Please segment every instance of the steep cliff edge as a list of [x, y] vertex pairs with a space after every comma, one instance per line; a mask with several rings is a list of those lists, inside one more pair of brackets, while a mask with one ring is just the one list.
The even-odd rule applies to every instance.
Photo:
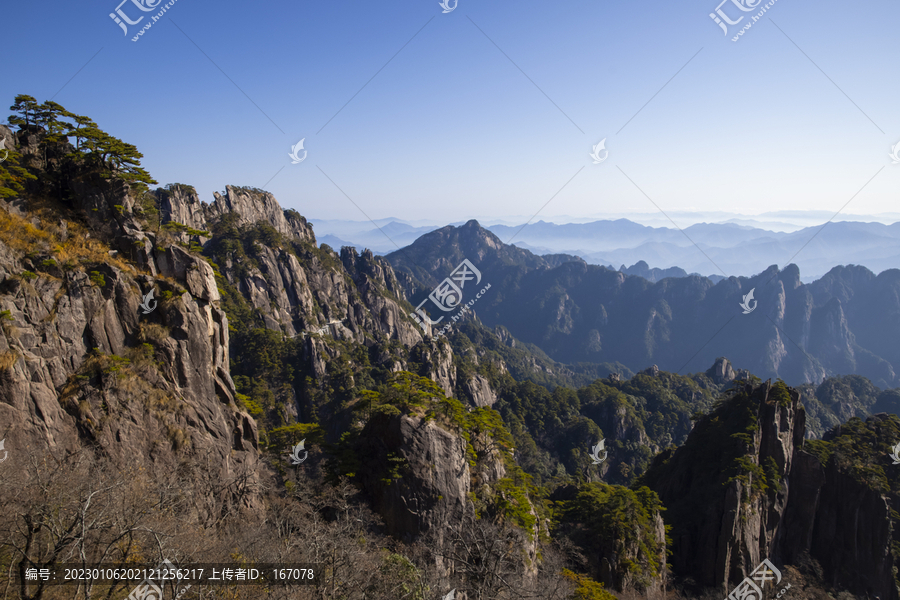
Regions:
[[235, 403], [235, 388], [229, 373], [229, 330], [210, 265], [176, 246], [155, 249], [143, 264], [124, 259], [106, 244], [107, 235], [122, 233], [121, 224], [135, 222], [129, 218], [94, 228], [84, 209], [102, 198], [126, 214], [134, 201], [117, 181], [105, 186], [99, 180], [89, 195], [65, 204], [34, 199], [17, 199], [0, 209], [0, 313], [3, 323], [0, 345], [3, 384], [0, 388], [0, 414], [7, 425], [6, 446], [15, 458], [72, 452], [91, 443], [122, 466], [168, 471], [186, 464], [208, 464], [208, 476], [226, 484], [239, 476], [257, 480], [258, 440], [255, 421]]
[[[869, 418], [864, 427], [858, 418], [850, 421], [852, 432], [844, 433], [840, 427], [829, 435], [836, 441], [807, 441], [804, 448], [805, 416], [797, 391], [780, 383], [755, 386], [745, 384], [698, 421], [683, 447], [660, 454], [641, 481], [657, 492], [667, 509], [665, 520], [672, 524], [672, 563], [676, 575], [693, 579], [697, 584], [726, 592], [768, 558], [779, 564], [801, 565], [809, 556], [820, 562], [829, 585], [859, 594], [873, 594], [884, 599], [899, 597], [892, 569], [897, 558], [892, 555], [891, 541], [895, 535], [897, 515], [890, 512], [897, 486], [897, 476], [885, 477], [886, 457], [870, 454], [873, 447], [888, 448], [889, 433], [898, 433], [900, 419], [884, 415]], [[870, 471], [861, 475], [843, 453], [834, 449], [839, 442], [869, 456]]]
[[900, 561], [900, 514], [900, 474], [890, 458], [890, 449], [900, 438], [900, 420], [896, 415], [878, 414], [863, 421], [857, 417], [827, 433], [823, 440], [807, 441], [803, 449], [795, 451], [795, 472], [791, 479], [791, 501], [784, 516], [784, 525], [775, 547], [776, 557], [785, 563], [799, 563], [806, 552], [820, 563], [824, 580], [833, 586], [846, 588], [857, 594], [886, 599], [898, 599], [897, 565]]
[[[446, 227], [427, 233], [402, 250], [386, 255], [398, 272], [407, 272], [432, 287], [465, 257], [476, 263], [483, 277], [498, 292], [486, 294], [477, 305], [479, 317], [490, 327], [504, 326], [522, 342], [535, 344], [555, 360], [565, 363], [620, 361], [634, 371], [653, 363], [668, 371], [696, 370], [723, 355], [762, 378], [782, 378], [793, 384], [821, 381], [824, 376], [850, 372], [864, 375], [882, 388], [898, 385], [900, 349], [889, 341], [900, 335], [900, 269], [888, 269], [877, 275], [862, 266], [835, 266], [825, 277], [808, 285], [801, 282], [798, 266], [790, 264], [781, 269], [774, 265], [751, 277], [729, 277], [716, 282], [700, 276], [666, 278], [653, 282], [637, 276], [585, 263], [580, 259], [555, 262], [507, 244], [472, 221], [458, 227]], [[759, 309], [738, 319], [740, 301], [753, 289]], [[682, 350], [686, 345], [702, 349], [686, 366]], [[426, 291], [420, 288], [409, 296], [417, 303], [425, 298]], [[728, 334], [708, 343], [725, 326]]]

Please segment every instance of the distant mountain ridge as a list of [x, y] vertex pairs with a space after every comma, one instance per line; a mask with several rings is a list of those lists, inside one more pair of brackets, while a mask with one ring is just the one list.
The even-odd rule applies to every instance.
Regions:
[[514, 242], [538, 246], [554, 252], [576, 253], [591, 264], [632, 264], [642, 260], [659, 268], [679, 267], [689, 272], [747, 276], [765, 269], [768, 265], [794, 262], [810, 277], [821, 277], [836, 263], [850, 263], [863, 265], [876, 272], [889, 268], [900, 266], [900, 223], [886, 225], [879, 223], [833, 222], [788, 233], [771, 231], [729, 223], [695, 224], [682, 230], [648, 227], [623, 219], [613, 221], [598, 221], [590, 223], [557, 225], [540, 221], [521, 228], [498, 225], [487, 228], [503, 240], [517, 231]]
[[[577, 255], [590, 264], [633, 265], [642, 261], [662, 270], [677, 267], [688, 273], [723, 276], [749, 276], [775, 264], [794, 262], [800, 268], [806, 282], [822, 276], [835, 264], [860, 264], [875, 272], [900, 266], [900, 222], [887, 225], [876, 222], [830, 222], [789, 232], [774, 231], [735, 223], [698, 223], [680, 230], [673, 227], [651, 227], [626, 219], [616, 219], [579, 223], [557, 224], [540, 221], [523, 226], [498, 224], [485, 227], [502, 241], [527, 249], [538, 255], [551, 253]], [[419, 237], [439, 228], [432, 226], [415, 226], [394, 221], [382, 223], [376, 227], [340, 226], [334, 222], [327, 222], [328, 243], [339, 240], [362, 250], [367, 247], [378, 253], [389, 253], [413, 243]]]
[[[421, 237], [412, 246], [386, 256], [398, 272], [406, 271], [423, 285], [407, 292], [415, 306], [466, 257], [492, 286], [473, 309], [488, 327], [503, 325], [518, 339], [536, 345], [556, 361], [567, 363], [619, 361], [635, 371], [654, 363], [674, 373], [701, 369], [721, 355], [763, 377], [780, 377], [791, 383], [819, 382], [828, 375], [856, 373], [867, 377], [880, 387], [895, 387], [900, 366], [900, 346], [889, 341], [900, 336], [900, 270], [891, 269], [876, 275], [861, 265], [838, 266], [812, 284], [801, 283], [799, 267], [792, 264], [780, 270], [774, 265], [751, 277], [730, 277], [717, 283], [703, 277], [668, 278], [655, 282], [591, 264], [575, 257], [555, 265], [523, 249], [505, 244], [473, 220], [460, 227], [445, 227]], [[743, 315], [740, 302], [753, 289], [756, 310]]]
[[[7, 426], [0, 519], [9, 566], [0, 571], [0, 584], [9, 589], [14, 572], [76, 554], [118, 565], [175, 556], [183, 562], [231, 562], [238, 547], [245, 563], [275, 558], [304, 565], [329, 557], [319, 588], [338, 598], [396, 598], [398, 589], [423, 599], [436, 590], [459, 589], [470, 598], [615, 598], [606, 589], [653, 599], [673, 588], [710, 587], [714, 599], [768, 556], [804, 597], [876, 597], [897, 600], [895, 543], [900, 472], [889, 464], [888, 452], [900, 435], [898, 418], [871, 412], [900, 410], [900, 390], [881, 390], [861, 376], [833, 377], [801, 394], [779, 382], [764, 383], [721, 356], [706, 371], [683, 376], [651, 366], [635, 374], [621, 362], [562, 364], [500, 324], [488, 330], [481, 315], [509, 317], [556, 354], [582, 351], [579, 342], [602, 314], [595, 354], [620, 352], [629, 344], [663, 359], [684, 337], [683, 353], [705, 336], [685, 336], [732, 313], [745, 329], [718, 329], [736, 348], [769, 349], [765, 319], [783, 326], [825, 366], [875, 353], [891, 360], [897, 328], [896, 276], [855, 267], [835, 268], [833, 277], [803, 287], [791, 266], [762, 283], [732, 277], [717, 285], [697, 275], [649, 281], [563, 254], [539, 256], [506, 244], [474, 222], [442, 228], [393, 256], [401, 270], [369, 252], [321, 247], [307, 219], [260, 189], [228, 186], [207, 205], [190, 185], [173, 184], [148, 192], [91, 152], [80, 155], [60, 136], [62, 106], [40, 105], [49, 129], [27, 124], [15, 133], [0, 125], [12, 169], [0, 166], [0, 410]], [[410, 317], [411, 309], [465, 257], [488, 292], [445, 338], [436, 339]], [[759, 305], [747, 319], [733, 305], [754, 284]], [[45, 583], [20, 586], [22, 597], [41, 598]], [[288, 465], [287, 452], [305, 445], [303, 465]], [[588, 451], [604, 440], [608, 454], [599, 466]], [[631, 268], [656, 276], [645, 264]]]

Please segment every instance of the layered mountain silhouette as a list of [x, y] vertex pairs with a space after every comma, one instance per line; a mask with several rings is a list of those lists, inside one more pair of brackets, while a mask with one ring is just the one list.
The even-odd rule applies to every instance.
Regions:
[[[805, 283], [820, 278], [836, 264], [858, 264], [878, 272], [900, 265], [900, 222], [889, 225], [877, 222], [839, 221], [826, 222], [824, 216], [820, 224], [800, 228], [794, 231], [774, 231], [757, 222], [748, 221], [748, 225], [730, 222], [720, 223], [697, 223], [680, 230], [671, 226], [655, 227], [641, 224], [625, 218], [578, 223], [557, 224], [542, 221], [526, 224], [497, 224], [484, 227], [501, 240], [540, 255], [565, 253], [582, 257], [588, 264], [611, 265], [632, 265], [644, 261], [660, 270], [675, 269], [714, 277], [747, 276], [763, 271], [768, 265], [793, 262], [799, 266]], [[378, 253], [389, 253], [412, 243], [419, 237], [438, 228], [431, 226], [415, 225], [382, 218], [376, 225], [339, 221], [322, 221], [322, 231], [330, 233], [319, 238], [330, 246], [355, 245], [360, 251], [367, 247]]]
[[[0, 125], [0, 140], [11, 152], [0, 168], [0, 412], [4, 424], [0, 495], [0, 586], [21, 598], [67, 598], [43, 580], [22, 580], [28, 566], [57, 564], [76, 554], [83, 563], [120, 567], [171, 559], [179, 564], [317, 564], [316, 584], [278, 590], [247, 582], [243, 597], [380, 599], [448, 597], [448, 589], [467, 599], [610, 600], [617, 598], [723, 598], [766, 558], [778, 569], [791, 598], [897, 598], [900, 473], [889, 453], [900, 438], [900, 389], [881, 390], [896, 365], [897, 270], [876, 275], [861, 267], [838, 267], [814, 284], [802, 285], [796, 266], [716, 283], [700, 276], [666, 277], [639, 263], [633, 275], [589, 264], [570, 254], [539, 256], [502, 242], [475, 222], [435, 230], [388, 259], [345, 247], [336, 253], [319, 242], [307, 219], [260, 189], [229, 186], [206, 204], [188, 184], [171, 184], [150, 192], [136, 150], [94, 127], [71, 132], [87, 140], [80, 150], [67, 142], [65, 132], [88, 119], [19, 95], [23, 116], [41, 115], [47, 129], [19, 118], [16, 133]], [[479, 270], [477, 287], [462, 290], [473, 309], [440, 338], [412, 319], [411, 311], [466, 258]], [[885, 375], [880, 379], [846, 375], [796, 387], [755, 378], [753, 360], [784, 375], [868, 369]], [[132, 584], [94, 582], [92, 596], [123, 597]], [[590, 356], [593, 362], [563, 363], [548, 356]], [[689, 376], [658, 368], [683, 361]], [[755, 290], [752, 312], [737, 304]], [[603, 461], [590, 456], [601, 445]]]
[[[466, 257], [492, 286], [473, 308], [480, 319], [490, 327], [502, 325], [520, 340], [538, 346], [553, 359], [564, 363], [619, 361], [635, 371], [654, 363], [662, 369], [680, 373], [700, 371], [722, 355], [762, 377], [782, 378], [792, 384], [821, 381], [826, 375], [859, 373], [880, 387], [896, 387], [900, 355], [900, 345], [890, 342], [900, 334], [900, 270], [890, 269], [877, 275], [864, 267], [852, 265], [833, 267], [824, 277], [810, 284], [801, 283], [799, 267], [792, 264], [780, 269], [774, 265], [751, 277], [729, 277], [716, 283], [702, 276], [667, 278], [654, 282], [587, 262], [572, 255], [541, 256], [505, 243], [473, 220], [460, 227], [448, 226], [422, 236], [411, 245], [386, 257], [398, 271], [406, 271], [421, 283], [407, 290], [415, 306]], [[753, 312], [745, 314], [739, 303], [753, 289], [756, 303]], [[435, 318], [440, 311], [426, 303]]]

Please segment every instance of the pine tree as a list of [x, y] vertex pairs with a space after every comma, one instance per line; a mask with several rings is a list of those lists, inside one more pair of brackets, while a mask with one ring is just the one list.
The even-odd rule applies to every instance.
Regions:
[[6, 148], [8, 153], [6, 158], [0, 164], [0, 198], [7, 198], [16, 197], [24, 191], [24, 185], [25, 181], [38, 179], [32, 174], [20, 166], [20, 161], [21, 155], [10, 148]]
[[19, 95], [15, 97], [14, 103], [9, 110], [20, 113], [20, 116], [11, 115], [8, 120], [10, 125], [18, 126], [21, 129], [26, 128], [35, 123], [35, 116], [38, 110], [38, 105], [34, 97], [26, 95]]
[[46, 166], [48, 147], [52, 144], [68, 143], [68, 138], [74, 136], [76, 140], [75, 152], [67, 154], [69, 158], [77, 160], [82, 159], [86, 164], [91, 165], [100, 171], [101, 177], [117, 177], [124, 180], [139, 191], [147, 191], [147, 186], [158, 183], [140, 165], [140, 160], [143, 156], [134, 145], [125, 142], [103, 131], [90, 118], [69, 112], [61, 105], [52, 101], [47, 101], [39, 105], [33, 97], [26, 95], [18, 95], [10, 109], [18, 113], [9, 117], [9, 124], [22, 129], [38, 126], [46, 133], [41, 140], [44, 162]]

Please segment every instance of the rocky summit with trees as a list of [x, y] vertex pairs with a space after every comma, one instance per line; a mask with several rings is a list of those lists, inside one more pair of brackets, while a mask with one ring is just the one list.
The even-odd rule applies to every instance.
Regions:
[[[900, 554], [900, 476], [889, 455], [900, 438], [899, 390], [883, 389], [855, 374], [797, 387], [758, 378], [721, 357], [706, 371], [682, 376], [652, 366], [635, 373], [620, 362], [561, 364], [502, 325], [487, 327], [473, 311], [437, 339], [413, 320], [410, 298], [432, 287], [420, 270], [346, 247], [339, 251], [318, 244], [310, 222], [260, 189], [230, 186], [205, 204], [189, 184], [157, 186], [134, 147], [56, 103], [19, 95], [0, 137], [8, 156], [0, 165], [0, 399], [0, 591], [8, 599], [127, 598], [137, 582], [88, 581], [62, 586], [26, 577], [26, 570], [52, 564], [111, 566], [172, 564], [313, 565], [317, 576], [311, 585], [228, 584], [163, 590], [166, 598], [424, 600], [675, 598], [724, 598], [766, 559], [776, 566], [791, 598], [897, 598]], [[520, 259], [548, 271], [570, 268], [524, 255]]]

